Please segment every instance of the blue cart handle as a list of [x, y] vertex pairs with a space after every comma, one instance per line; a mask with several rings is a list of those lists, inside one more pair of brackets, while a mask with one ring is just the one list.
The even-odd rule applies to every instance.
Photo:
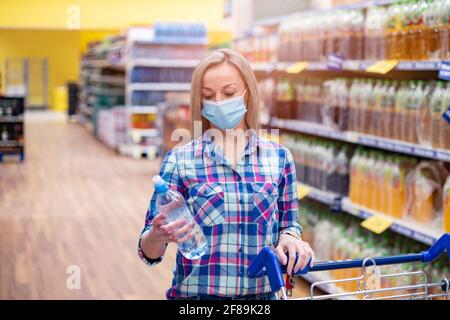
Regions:
[[[432, 262], [446, 252], [450, 262], [450, 233], [446, 233], [439, 239], [426, 251], [422, 251], [421, 253], [400, 255], [396, 256], [378, 257], [369, 260], [363, 259], [356, 259], [337, 261], [327, 261], [317, 262], [311, 269], [309, 260], [308, 266], [303, 269], [298, 271], [293, 275], [301, 275], [309, 272], [342, 269], [355, 268], [364, 266], [370, 266], [374, 263], [377, 265], [388, 265], [415, 262]], [[270, 247], [264, 247], [248, 268], [248, 273], [249, 277], [253, 278], [261, 276], [266, 270], [269, 280], [273, 292], [280, 290], [284, 285], [283, 272], [287, 271], [285, 266], [281, 267], [275, 252]]]

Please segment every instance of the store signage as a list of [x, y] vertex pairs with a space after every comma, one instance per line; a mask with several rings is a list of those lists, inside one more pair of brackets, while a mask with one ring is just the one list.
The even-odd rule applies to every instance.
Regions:
[[392, 70], [398, 65], [398, 61], [396, 60], [382, 60], [373, 64], [366, 69], [366, 72], [381, 74], [386, 74]]
[[328, 69], [333, 70], [342, 70], [343, 68], [344, 60], [345, 60], [343, 56], [335, 54], [330, 54], [328, 57], [328, 61], [327, 63]]
[[438, 77], [443, 80], [450, 81], [450, 61], [445, 61], [444, 59], [441, 63], [441, 64]]
[[445, 113], [444, 111], [444, 114], [442, 116], [446, 121], [450, 123], [450, 105]]

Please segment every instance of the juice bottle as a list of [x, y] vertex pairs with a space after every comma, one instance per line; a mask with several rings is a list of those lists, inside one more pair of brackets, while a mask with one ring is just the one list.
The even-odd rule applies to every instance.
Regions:
[[[450, 123], [441, 117], [440, 128], [440, 139], [441, 143], [440, 144], [441, 148], [445, 149], [450, 150]], [[447, 83], [447, 87], [444, 93], [443, 92], [443, 96], [441, 104], [442, 109], [441, 110], [441, 114], [442, 114], [447, 111], [448, 108], [450, 103], [450, 86], [448, 82]]]
[[406, 81], [401, 81], [398, 89], [396, 93], [395, 102], [394, 126], [393, 134], [394, 134], [393, 138], [397, 140], [403, 140], [403, 133], [402, 133], [404, 117], [404, 113], [406, 101], [407, 83]]
[[449, 15], [450, 9], [450, 0], [440, 0], [439, 3], [439, 7], [438, 11], [442, 14], [440, 16], [442, 27], [441, 25], [439, 41], [440, 45], [440, 51], [439, 58], [444, 59], [450, 59], [450, 19], [449, 21], [450, 13]]
[[450, 175], [449, 175], [444, 185], [443, 190], [443, 210], [444, 214], [443, 215], [444, 231], [446, 232], [450, 232]]
[[433, 186], [429, 182], [430, 177], [428, 173], [424, 170], [417, 170], [414, 179], [413, 185], [414, 199], [413, 216], [416, 221], [424, 223], [429, 223], [433, 221], [435, 212], [434, 205], [434, 199], [435, 191]]
[[443, 82], [436, 82], [436, 86], [431, 96], [429, 105], [431, 117], [430, 131], [431, 139], [431, 143], [433, 147], [438, 148], [442, 147], [441, 138], [441, 122], [445, 120], [441, 118], [442, 113], [442, 102], [445, 93], [443, 83]]
[[359, 203], [359, 194], [360, 190], [359, 185], [359, 180], [360, 176], [359, 169], [361, 158], [362, 149], [358, 148], [352, 158], [350, 162], [350, 197], [351, 201], [355, 203]]
[[431, 80], [425, 87], [421, 97], [420, 96], [418, 102], [417, 100], [418, 105], [416, 121], [416, 130], [418, 141], [421, 145], [431, 146], [431, 117], [430, 106], [431, 94], [433, 91], [434, 84]]
[[391, 173], [391, 179], [390, 184], [391, 182], [392, 198], [392, 210], [391, 212], [393, 217], [400, 219], [402, 218], [405, 201], [405, 182], [404, 177], [405, 179], [404, 171], [401, 167], [401, 162], [400, 158], [395, 158]]
[[384, 168], [384, 203], [385, 208], [384, 208], [383, 212], [387, 214], [392, 216], [393, 214], [393, 204], [394, 196], [393, 192], [394, 190], [392, 181], [393, 177], [393, 168], [394, 164], [392, 156], [388, 156], [385, 163]]
[[416, 10], [414, 15], [415, 21], [415, 46], [417, 54], [416, 53], [416, 58], [420, 60], [428, 60], [428, 33], [426, 29], [425, 20], [425, 16], [427, 12], [428, 8], [428, 3], [424, 0], [420, 0], [417, 5]]
[[379, 125], [381, 113], [381, 101], [383, 93], [383, 81], [377, 80], [375, 84], [371, 93], [370, 100], [370, 104], [371, 114], [369, 128], [369, 133], [373, 135], [379, 135]]
[[428, 48], [429, 58], [435, 60], [439, 59], [441, 55], [441, 46], [440, 42], [441, 34], [444, 28], [441, 16], [440, 7], [442, 6], [441, 1], [429, 1], [428, 9], [426, 15], [425, 14], [426, 20], [428, 37]]
[[417, 138], [415, 127], [416, 123], [415, 118], [416, 120], [418, 98], [418, 94], [420, 94], [421, 90], [421, 82], [415, 82], [411, 81], [408, 89], [406, 93], [406, 99], [404, 107], [403, 115], [402, 132], [402, 140], [412, 143], [416, 143], [417, 141], [416, 136]]

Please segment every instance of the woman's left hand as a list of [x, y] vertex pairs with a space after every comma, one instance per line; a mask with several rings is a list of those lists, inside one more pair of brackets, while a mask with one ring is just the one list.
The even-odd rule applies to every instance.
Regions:
[[[310, 266], [313, 267], [315, 260], [315, 256], [313, 251], [308, 243], [298, 239], [290, 235], [286, 234], [281, 234], [277, 247], [276, 246], [275, 251], [281, 263], [285, 266], [288, 261], [287, 269], [287, 273], [292, 276], [292, 270], [295, 273], [302, 269], [306, 267], [309, 260], [311, 258]], [[298, 258], [294, 267], [294, 263], [298, 253]]]

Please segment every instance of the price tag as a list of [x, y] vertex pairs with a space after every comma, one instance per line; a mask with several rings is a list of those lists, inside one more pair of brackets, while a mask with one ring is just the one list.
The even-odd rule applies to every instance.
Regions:
[[364, 220], [361, 224], [361, 226], [377, 234], [381, 234], [382, 233], [386, 230], [392, 225], [393, 221], [391, 220], [378, 215], [374, 215]]
[[450, 125], [450, 105], [445, 113], [444, 111], [444, 114], [442, 116]]
[[386, 74], [392, 70], [398, 65], [398, 61], [396, 60], [382, 60], [373, 64], [366, 69], [366, 72], [382, 74]]
[[450, 81], [450, 61], [442, 61], [441, 64], [438, 76], [440, 79]]
[[305, 185], [299, 184], [297, 188], [298, 194], [298, 200], [300, 200], [304, 198], [310, 194], [311, 193], [311, 189]]
[[306, 69], [308, 66], [308, 62], [304, 61], [300, 61], [300, 62], [295, 63], [287, 68], [286, 71], [287, 73], [294, 74], [299, 73]]

